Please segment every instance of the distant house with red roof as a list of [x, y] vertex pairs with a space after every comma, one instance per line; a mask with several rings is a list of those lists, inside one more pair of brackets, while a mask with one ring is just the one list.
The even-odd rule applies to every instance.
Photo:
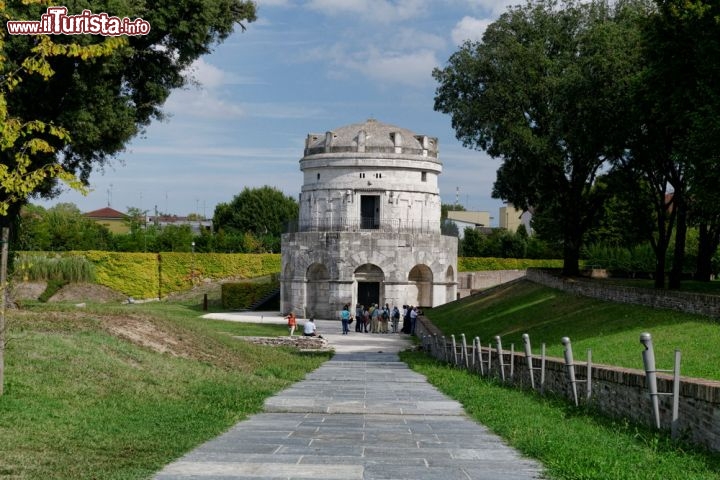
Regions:
[[127, 215], [110, 207], [106, 207], [100, 209], [85, 213], [84, 216], [89, 218], [106, 227], [113, 233], [120, 234], [124, 234], [129, 232], [130, 228], [127, 222]]

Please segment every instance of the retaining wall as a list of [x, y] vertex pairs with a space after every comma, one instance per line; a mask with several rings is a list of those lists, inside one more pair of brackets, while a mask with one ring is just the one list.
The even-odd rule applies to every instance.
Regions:
[[[580, 402], [588, 404], [610, 417], [624, 418], [653, 427], [655, 423], [644, 371], [598, 364], [592, 366], [591, 383], [592, 387], [590, 399], [586, 400], [586, 383], [576, 383]], [[720, 382], [686, 377], [681, 377], [678, 430], [680, 438], [716, 451], [720, 451]], [[415, 333], [421, 338], [425, 337], [423, 347], [437, 358], [464, 367], [466, 361], [461, 354], [461, 338], [456, 339], [457, 352], [453, 352], [450, 338], [443, 345], [439, 331], [426, 317], [419, 317]], [[535, 388], [546, 393], [553, 393], [574, 401], [571, 384], [568, 380], [567, 368], [563, 359], [547, 357], [545, 361], [545, 382], [540, 386], [540, 371], [534, 370]], [[528, 362], [524, 353], [516, 352], [512, 355], [505, 345], [503, 350], [505, 381], [520, 388], [531, 388]], [[660, 400], [661, 414], [661, 429], [670, 431], [672, 402], [670, 396], [661, 396]], [[484, 374], [501, 379], [499, 357], [495, 348], [481, 347], [484, 360], [491, 354], [491, 369]], [[469, 368], [479, 372], [477, 356], [472, 347], [473, 340], [469, 338], [467, 348], [467, 361]], [[658, 392], [672, 392], [672, 377], [658, 372]], [[586, 361], [574, 361], [576, 378], [580, 382], [586, 381]], [[535, 346], [533, 367], [540, 367], [539, 346]], [[513, 359], [513, 372], [510, 371], [511, 355]], [[437, 338], [437, 348], [433, 338]]]
[[569, 278], [559, 277], [540, 269], [527, 269], [526, 278], [531, 281], [553, 288], [589, 297], [616, 302], [642, 305], [657, 308], [663, 308], [712, 317], [716, 319], [720, 318], [720, 296], [668, 291], [657, 291], [650, 289], [631, 287], [626, 287], [577, 278]]

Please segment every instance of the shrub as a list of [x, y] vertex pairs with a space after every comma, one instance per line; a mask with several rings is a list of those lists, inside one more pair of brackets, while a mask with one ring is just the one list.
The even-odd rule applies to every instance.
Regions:
[[95, 266], [83, 255], [52, 255], [37, 253], [18, 253], [15, 259], [15, 274], [21, 281], [60, 281], [65, 283], [76, 282], [94, 282], [96, 275]]
[[226, 283], [221, 286], [221, 300], [223, 308], [230, 309], [244, 309], [248, 308], [258, 301], [264, 298], [280, 286], [278, 281], [260, 283], [254, 282]]

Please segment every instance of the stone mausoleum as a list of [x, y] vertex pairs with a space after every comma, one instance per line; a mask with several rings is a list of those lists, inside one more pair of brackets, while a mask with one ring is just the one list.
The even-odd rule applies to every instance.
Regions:
[[457, 238], [440, 235], [441, 200], [438, 188], [438, 177], [442, 170], [436, 138], [416, 134], [409, 130], [370, 119], [365, 122], [341, 127], [323, 134], [308, 134], [300, 167], [304, 178], [299, 200], [299, 219], [294, 228], [282, 237], [281, 309], [285, 313], [293, 311], [300, 316], [336, 320], [343, 305], [367, 304], [413, 305], [431, 308], [456, 299], [457, 257]]

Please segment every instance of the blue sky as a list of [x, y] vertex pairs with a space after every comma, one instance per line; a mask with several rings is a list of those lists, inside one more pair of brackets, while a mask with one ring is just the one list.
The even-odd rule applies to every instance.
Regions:
[[195, 81], [193, 86], [172, 93], [164, 108], [169, 118], [151, 125], [143, 137], [134, 139], [110, 166], [90, 176], [92, 192], [85, 197], [70, 191], [49, 202], [35, 202], [48, 206], [61, 201], [75, 203], [84, 212], [110, 205], [121, 212], [131, 207], [180, 215], [196, 212], [212, 217], [216, 204], [229, 201], [245, 187], [273, 186], [296, 198], [302, 181], [299, 165], [306, 136], [372, 118], [438, 138], [443, 169], [439, 185], [443, 203], [454, 203], [458, 186], [460, 203], [469, 209], [489, 211], [496, 218], [501, 201], [489, 197], [499, 161], [489, 158], [486, 153], [463, 148], [450, 125], [450, 117], [432, 110], [436, 84], [431, 75], [433, 67], [443, 66], [464, 39], [479, 39], [486, 26], [500, 15], [512, 0], [258, 0], [258, 19], [243, 32], [239, 29], [211, 54], [198, 60], [189, 74]]

